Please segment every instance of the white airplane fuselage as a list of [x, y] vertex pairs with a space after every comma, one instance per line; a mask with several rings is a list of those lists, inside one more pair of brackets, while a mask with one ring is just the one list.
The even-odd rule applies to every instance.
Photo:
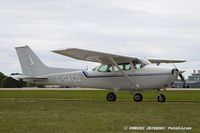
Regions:
[[58, 85], [71, 87], [98, 88], [106, 89], [110, 89], [131, 90], [144, 90], [161, 89], [169, 87], [177, 80], [178, 75], [179, 74], [171, 72], [176, 68], [158, 66], [148, 65], [140, 69], [138, 69], [130, 70], [125, 72], [135, 83], [139, 85], [138, 88], [134, 88], [134, 87], [126, 78], [121, 72], [108, 72], [108, 73], [93, 71], [85, 71], [87, 70], [78, 71], [66, 72], [53, 74], [43, 75], [40, 77], [44, 77], [48, 79], [43, 81], [38, 81], [28, 80], [26, 81], [33, 82], [39, 84], [54, 85]]

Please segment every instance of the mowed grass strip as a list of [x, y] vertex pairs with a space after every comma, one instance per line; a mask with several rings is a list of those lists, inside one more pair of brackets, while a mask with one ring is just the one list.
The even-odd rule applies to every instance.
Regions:
[[[108, 91], [94, 90], [96, 91], [0, 91], [0, 133], [11, 133], [15, 132], [18, 133], [56, 133], [54, 132], [63, 133], [73, 133], [77, 132], [84, 133], [98, 133], [107, 132], [111, 133], [132, 132], [130, 131], [124, 131], [124, 126], [162, 126], [166, 127], [171, 126], [176, 126], [192, 127], [192, 131], [181, 131], [184, 132], [200, 132], [200, 98], [199, 91], [169, 91], [165, 92], [168, 102], [164, 103], [157, 103], [155, 97], [155, 91], [148, 91], [143, 93], [144, 98], [144, 102], [138, 103], [133, 102], [132, 97], [128, 92], [120, 92], [118, 95], [118, 100], [115, 102], [107, 102], [105, 98]], [[154, 132], [173, 132], [168, 130], [162, 131], [151, 131]], [[141, 133], [145, 131], [133, 131]]]
[[[109, 91], [107, 90], [57, 90], [59, 91], [53, 90], [0, 90], [0, 99], [1, 101], [6, 100], [19, 100], [23, 99], [28, 100], [34, 99], [32, 100], [106, 100], [106, 96]], [[164, 93], [166, 97], [168, 102], [181, 101], [189, 101], [196, 102], [200, 101], [200, 91], [190, 91], [186, 90], [184, 91], [164, 91]], [[141, 92], [143, 96], [144, 102], [153, 101], [151, 102], [156, 101], [156, 96], [157, 96], [155, 91], [143, 91], [145, 92]], [[125, 91], [119, 91], [117, 94], [117, 101], [127, 100], [129, 101], [133, 101], [133, 97], [129, 92]]]

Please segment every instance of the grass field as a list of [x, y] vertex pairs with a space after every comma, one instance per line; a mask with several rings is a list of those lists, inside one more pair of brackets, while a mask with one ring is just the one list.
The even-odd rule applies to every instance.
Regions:
[[121, 92], [118, 94], [118, 98], [116, 102], [106, 102], [105, 97], [108, 92], [104, 90], [86, 91], [44, 91], [40, 90], [36, 91], [33, 90], [29, 91], [4, 91], [0, 91], [0, 133], [72, 133], [76, 132], [81, 133], [119, 133], [123, 132], [127, 133], [132, 132], [137, 132], [142, 133], [147, 131], [127, 131], [123, 129], [128, 126], [142, 126], [146, 127], [149, 126], [156, 127], [161, 126], [166, 127], [192, 127], [192, 130], [188, 131], [173, 131], [169, 130], [155, 131], [150, 131], [151, 132], [161, 133], [172, 132], [192, 132], [196, 133], [200, 132], [200, 91], [168, 91], [165, 93], [167, 97], [167, 102], [163, 103], [157, 103], [155, 97], [155, 92], [153, 91], [143, 92], [144, 101], [140, 103], [133, 102], [132, 96], [127, 92]]

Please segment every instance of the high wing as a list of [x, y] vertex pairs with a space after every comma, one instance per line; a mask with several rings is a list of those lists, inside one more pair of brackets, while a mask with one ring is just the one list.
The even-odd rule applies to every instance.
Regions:
[[127, 61], [128, 62], [132, 60], [139, 60], [138, 58], [134, 57], [128, 57], [119, 55], [111, 54], [100, 52], [86, 50], [74, 48], [70, 48], [72, 49], [58, 50], [52, 51], [52, 52], [66, 56], [77, 59], [82, 60], [94, 62], [96, 62], [104, 64], [113, 64], [113, 62], [111, 60], [112, 57], [117, 63], [122, 63]]
[[[111, 58], [115, 60], [117, 63], [121, 63], [128, 62], [132, 60], [136, 60], [142, 62], [146, 61], [145, 60], [141, 58], [137, 57], [133, 57], [123, 56], [119, 55], [111, 54], [100, 52], [93, 51], [80, 49], [74, 48], [69, 48], [71, 49], [57, 50], [52, 51], [52, 52], [66, 56], [77, 59], [82, 60], [88, 61], [101, 63], [104, 64], [113, 64]], [[160, 59], [148, 59], [148, 58], [146, 59], [152, 63], [160, 64], [161, 63], [178, 63], [187, 62], [183, 60], [178, 60]]]

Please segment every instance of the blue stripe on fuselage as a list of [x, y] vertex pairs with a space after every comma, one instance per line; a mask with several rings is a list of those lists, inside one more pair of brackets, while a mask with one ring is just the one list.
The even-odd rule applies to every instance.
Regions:
[[[87, 73], [88, 72], [83, 71], [81, 72], [86, 76], [84, 77], [91, 78], [101, 78], [105, 77], [109, 78], [114, 77], [124, 77], [124, 75], [102, 75], [96, 76], [98, 75], [92, 76]], [[144, 74], [128, 74], [128, 76], [154, 76], [167, 75], [171, 75], [171, 73], [146, 73]]]

